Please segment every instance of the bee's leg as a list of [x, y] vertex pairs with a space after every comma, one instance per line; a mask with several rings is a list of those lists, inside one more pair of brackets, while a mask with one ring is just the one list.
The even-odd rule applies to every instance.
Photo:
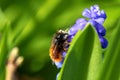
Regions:
[[63, 44], [63, 48], [65, 52], [67, 51], [70, 45], [67, 41]]

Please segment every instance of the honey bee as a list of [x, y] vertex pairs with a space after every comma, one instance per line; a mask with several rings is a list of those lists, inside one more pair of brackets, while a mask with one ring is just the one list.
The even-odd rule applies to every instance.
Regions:
[[53, 62], [58, 62], [62, 61], [63, 57], [62, 53], [67, 51], [68, 50], [69, 42], [69, 37], [68, 39], [69, 35], [68, 32], [61, 30], [60, 30], [56, 32], [53, 37], [50, 49], [50, 54], [49, 54], [51, 59], [52, 59]]

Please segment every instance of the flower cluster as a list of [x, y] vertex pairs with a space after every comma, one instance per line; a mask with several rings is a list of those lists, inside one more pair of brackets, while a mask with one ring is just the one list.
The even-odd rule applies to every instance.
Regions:
[[[90, 9], [86, 9], [82, 12], [82, 16], [83, 14], [84, 18], [78, 18], [80, 19], [76, 20], [76, 22], [68, 31], [69, 37], [68, 37], [71, 43], [71, 39], [74, 38], [74, 37], [78, 30], [83, 30], [87, 23], [90, 23], [95, 29], [98, 34], [101, 45], [101, 46], [103, 49], [107, 47], [108, 43], [108, 42], [104, 37], [106, 33], [106, 31], [103, 25], [104, 22], [106, 18], [106, 13], [102, 10], [100, 10], [98, 5], [93, 5], [95, 6], [91, 6]], [[61, 68], [65, 57], [66, 56], [66, 52], [63, 52], [62, 57], [63, 55], [63, 60], [60, 62], [55, 62], [55, 65], [59, 68]], [[59, 73], [57, 76], [58, 78]]]
[[71, 35], [74, 37], [74, 36], [78, 30], [80, 30], [84, 29], [84, 28], [87, 23], [90, 23], [96, 30], [98, 34], [101, 44], [102, 48], [106, 48], [108, 44], [108, 42], [104, 37], [106, 33], [106, 31], [103, 25], [104, 22], [106, 18], [106, 14], [102, 9], [100, 12], [99, 7], [98, 5], [93, 5], [95, 6], [91, 6], [90, 9], [85, 9], [82, 14], [85, 18], [81, 18], [77, 20], [75, 24], [70, 28], [69, 33]]

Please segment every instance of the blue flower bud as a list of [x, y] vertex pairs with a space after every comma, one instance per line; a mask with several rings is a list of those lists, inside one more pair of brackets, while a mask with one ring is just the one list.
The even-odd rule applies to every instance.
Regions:
[[57, 68], [61, 68], [63, 63], [63, 59], [61, 62], [54, 62], [57, 67]]
[[94, 26], [98, 34], [102, 36], [105, 36], [106, 32], [105, 28], [100, 24], [93, 20], [89, 20], [89, 22], [90, 22], [92, 26]]
[[102, 48], [106, 48], [108, 46], [108, 42], [104, 37], [100, 36], [99, 37], [101, 44]]

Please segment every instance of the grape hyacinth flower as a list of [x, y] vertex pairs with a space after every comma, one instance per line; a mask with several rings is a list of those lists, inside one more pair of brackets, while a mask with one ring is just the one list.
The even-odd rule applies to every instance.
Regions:
[[[91, 6], [90, 9], [85, 9], [82, 13], [82, 14], [84, 17], [85, 18], [81, 18], [77, 19], [75, 24], [68, 30], [68, 35], [70, 36], [67, 36], [69, 44], [71, 41], [73, 37], [74, 39], [75, 34], [79, 31], [77, 30], [83, 30], [87, 23], [90, 23], [95, 29], [98, 34], [101, 45], [101, 46], [103, 49], [107, 47], [108, 43], [108, 42], [104, 37], [106, 33], [106, 29], [104, 28], [103, 24], [106, 18], [107, 17], [105, 12], [102, 10], [100, 10], [98, 5], [93, 5], [95, 6]], [[57, 62], [54, 61], [54, 62], [57, 67], [57, 68], [61, 68], [65, 58], [67, 51], [67, 49], [65, 53], [65, 51], [61, 54], [62, 58], [62, 60]], [[57, 79], [59, 75], [58, 73], [57, 77]], [[69, 48], [69, 46], [66, 47]]]
[[[75, 24], [70, 28], [69, 33], [71, 35], [74, 37], [74, 36], [77, 32], [79, 30], [85, 29], [84, 28], [87, 23], [90, 23], [96, 30], [98, 34], [100, 42], [101, 42], [101, 45], [103, 49], [107, 47], [108, 43], [108, 42], [104, 37], [106, 33], [106, 31], [103, 25], [104, 22], [106, 18], [106, 14], [102, 9], [100, 12], [99, 7], [98, 5], [93, 5], [95, 6], [91, 6], [90, 9], [85, 9], [82, 14], [85, 18], [81, 18], [77, 20]], [[88, 19], [85, 19], [86, 18]]]

